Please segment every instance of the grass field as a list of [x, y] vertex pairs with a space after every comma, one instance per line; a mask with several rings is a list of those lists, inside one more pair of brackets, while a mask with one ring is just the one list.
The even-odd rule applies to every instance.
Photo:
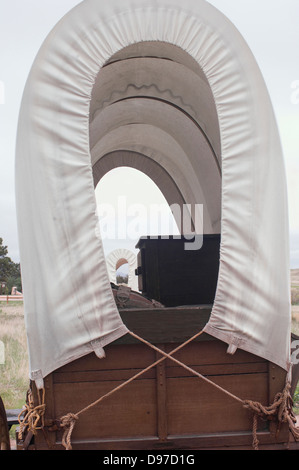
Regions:
[[[5, 357], [0, 360], [0, 394], [6, 409], [19, 408], [23, 406], [29, 384], [28, 371], [28, 364], [27, 343], [24, 323], [23, 306], [23, 302], [11, 302], [7, 304], [4, 302], [0, 302], [0, 340], [4, 345], [4, 351]], [[292, 307], [292, 331], [299, 336], [299, 269], [292, 271], [291, 281], [292, 289], [292, 300], [294, 304]], [[295, 397], [295, 412], [299, 414], [299, 385]]]
[[5, 406], [7, 409], [16, 408], [20, 408], [23, 406], [29, 384], [28, 373], [28, 364], [27, 343], [24, 323], [23, 306], [23, 302], [12, 302], [7, 305], [4, 303], [0, 303], [0, 339], [4, 344], [4, 359], [3, 357], [0, 366], [0, 394]]
[[291, 271], [291, 294], [292, 304], [297, 305], [299, 305], [299, 269], [297, 269]]

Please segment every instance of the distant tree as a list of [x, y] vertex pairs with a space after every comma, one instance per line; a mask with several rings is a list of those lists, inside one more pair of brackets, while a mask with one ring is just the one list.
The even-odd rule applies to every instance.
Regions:
[[6, 283], [6, 290], [8, 294], [11, 294], [13, 286], [17, 288], [17, 291], [21, 292], [22, 291], [22, 287], [21, 276], [19, 275], [17, 276], [11, 276], [7, 278]]
[[16, 286], [20, 292], [22, 289], [21, 281], [20, 264], [18, 263], [14, 263], [8, 255], [8, 250], [7, 246], [3, 245], [3, 240], [0, 236], [0, 283], [6, 283], [6, 293], [10, 293], [12, 287]]

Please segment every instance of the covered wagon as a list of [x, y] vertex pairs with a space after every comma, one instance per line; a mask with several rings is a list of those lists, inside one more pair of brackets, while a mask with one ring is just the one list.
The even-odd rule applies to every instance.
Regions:
[[[292, 378], [287, 191], [282, 151], [272, 106], [262, 76], [251, 52], [237, 30], [225, 16], [204, 0], [109, 0], [85, 0], [67, 14], [51, 32], [39, 51], [26, 84], [20, 113], [16, 157], [16, 191], [25, 313], [30, 363], [30, 385], [26, 406], [21, 415], [17, 446], [21, 449], [147, 449], [274, 449], [295, 448], [298, 435], [291, 403], [295, 382]], [[169, 204], [192, 207], [203, 205], [203, 222], [195, 234], [204, 241], [199, 253], [213, 236], [220, 242], [212, 247], [214, 291], [202, 300], [195, 298], [210, 265], [208, 256], [205, 263], [193, 263], [194, 276], [199, 279], [190, 292], [182, 290], [185, 297], [143, 308], [118, 308], [109, 280], [99, 226], [94, 188], [107, 172], [119, 166], [133, 167], [145, 173], [158, 185]], [[159, 262], [159, 249], [151, 258]], [[139, 275], [144, 277], [141, 255]]]

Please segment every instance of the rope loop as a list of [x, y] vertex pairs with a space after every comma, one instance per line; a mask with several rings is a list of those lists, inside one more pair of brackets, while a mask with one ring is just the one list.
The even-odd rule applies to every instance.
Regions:
[[34, 435], [38, 432], [36, 431], [44, 427], [44, 416], [46, 407], [45, 402], [45, 389], [41, 389], [43, 390], [38, 390], [38, 398], [39, 404], [36, 406], [34, 406], [34, 400], [33, 395], [31, 389], [27, 393], [27, 397], [26, 404], [23, 409], [18, 416], [18, 420], [20, 425], [18, 435], [20, 440], [27, 429]]
[[59, 419], [60, 424], [60, 428], [64, 429], [62, 443], [66, 450], [72, 450], [71, 439], [72, 433], [77, 420], [79, 419], [79, 415], [87, 411], [127, 385], [163, 361], [168, 359], [192, 373], [199, 378], [205, 381], [238, 402], [246, 408], [253, 412], [253, 426], [252, 430], [253, 436], [253, 448], [258, 451], [259, 443], [257, 436], [258, 417], [269, 420], [277, 419], [278, 425], [278, 430], [281, 423], [288, 423], [290, 430], [294, 436], [295, 440], [299, 440], [299, 428], [296, 427], [296, 418], [293, 413], [292, 408], [292, 398], [290, 394], [291, 385], [287, 382], [283, 392], [277, 394], [272, 405], [268, 406], [264, 406], [259, 402], [248, 400], [243, 400], [196, 371], [172, 356], [174, 354], [203, 333], [202, 330], [185, 342], [168, 353], [160, 349], [134, 333], [129, 331], [132, 336], [149, 346], [157, 352], [161, 354], [160, 358], [125, 381], [99, 398], [95, 401], [79, 411], [75, 414], [69, 413]]
[[79, 419], [78, 415], [71, 413], [69, 413], [61, 418], [60, 419], [60, 427], [64, 429], [64, 432], [62, 438], [62, 444], [65, 448], [67, 450], [72, 450], [71, 439], [72, 433], [77, 420]]
[[243, 406], [253, 412], [253, 448], [258, 451], [259, 443], [257, 436], [257, 418], [259, 417], [266, 420], [270, 420], [277, 419], [278, 430], [282, 423], [287, 423], [292, 434], [295, 440], [299, 441], [299, 429], [296, 425], [296, 418], [292, 410], [293, 402], [290, 392], [291, 384], [287, 382], [284, 390], [276, 395], [273, 402], [270, 406], [263, 406], [261, 403], [249, 400], [243, 401]]

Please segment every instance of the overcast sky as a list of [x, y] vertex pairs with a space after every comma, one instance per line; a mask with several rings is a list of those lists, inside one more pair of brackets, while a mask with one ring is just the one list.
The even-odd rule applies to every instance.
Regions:
[[[291, 243], [291, 267], [299, 269], [299, 27], [298, 23], [299, 13], [299, 0], [210, 0], [210, 2], [225, 14], [237, 27], [251, 48], [262, 71], [270, 93], [277, 119], [284, 151], [288, 183]], [[9, 249], [9, 254], [15, 261], [19, 260], [18, 242], [15, 209], [14, 180], [14, 158], [17, 123], [21, 99], [26, 79], [37, 52], [46, 36], [64, 14], [81, 1], [74, 0], [0, 0], [0, 159], [0, 235]]]

